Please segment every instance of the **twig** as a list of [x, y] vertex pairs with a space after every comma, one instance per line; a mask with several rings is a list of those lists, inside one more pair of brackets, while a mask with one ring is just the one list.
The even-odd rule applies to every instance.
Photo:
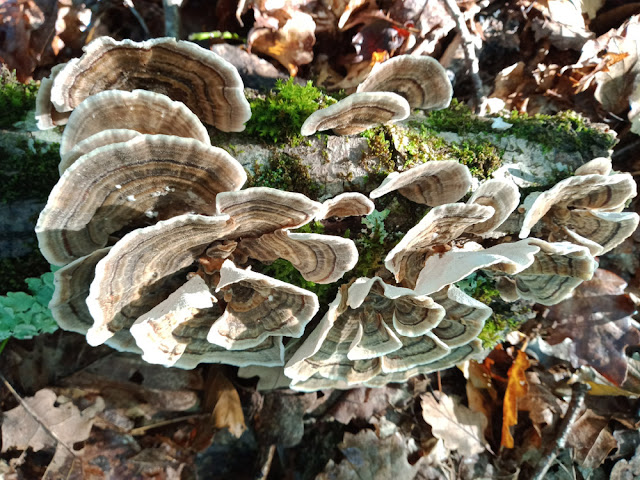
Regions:
[[584, 383], [578, 382], [572, 385], [572, 398], [566, 413], [558, 428], [555, 441], [548, 445], [543, 456], [538, 463], [536, 469], [532, 475], [530, 480], [543, 480], [547, 472], [553, 463], [558, 454], [559, 450], [564, 448], [572, 426], [576, 421], [584, 403], [586, 394], [590, 387]]
[[196, 419], [203, 419], [209, 416], [206, 414], [193, 414], [173, 419], [162, 421], [133, 429], [128, 432], [127, 433], [133, 436], [145, 434], [148, 430], [182, 422], [187, 420]]
[[180, 8], [183, 0], [162, 0], [165, 19], [165, 36], [180, 39]]
[[455, 0], [444, 0], [447, 9], [454, 20], [462, 38], [462, 45], [464, 52], [467, 68], [472, 81], [474, 92], [475, 113], [482, 114], [486, 104], [486, 99], [483, 93], [483, 86], [482, 81], [479, 75], [479, 62], [475, 50], [475, 38], [468, 29], [463, 14], [460, 10]]
[[8, 381], [0, 371], [0, 379], [11, 393], [21, 405], [30, 417], [40, 425], [46, 433], [52, 437], [57, 443], [61, 445], [70, 453], [75, 457], [77, 456], [76, 452], [58, 437], [58, 435], [48, 427], [44, 421], [40, 419], [39, 415], [28, 405]]
[[132, 0], [123, 0], [123, 4], [129, 9], [140, 25], [145, 35], [145, 38], [150, 38], [151, 36], [150, 31], [146, 23], [141, 15], [137, 10], [134, 5]]
[[262, 480], [266, 479], [270, 471], [276, 448], [276, 444], [272, 444], [265, 450], [261, 448], [261, 453], [260, 457], [261, 465], [260, 471], [255, 475], [255, 480]]

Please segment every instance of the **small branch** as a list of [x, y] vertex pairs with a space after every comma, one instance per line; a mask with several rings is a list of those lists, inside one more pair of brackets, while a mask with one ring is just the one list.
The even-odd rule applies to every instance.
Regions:
[[57, 443], [61, 445], [70, 453], [75, 457], [76, 455], [75, 451], [59, 438], [57, 434], [48, 427], [44, 421], [40, 419], [39, 415], [28, 405], [13, 387], [7, 380], [1, 372], [0, 374], [0, 379], [11, 393], [21, 405], [30, 417], [40, 425], [46, 433], [52, 437]]
[[183, 0], [162, 0], [165, 19], [165, 36], [180, 39], [180, 8]]
[[151, 37], [150, 31], [146, 23], [141, 15], [137, 10], [134, 5], [132, 0], [123, 0], [123, 4], [129, 9], [140, 25], [147, 39]]
[[462, 45], [464, 52], [467, 68], [472, 81], [474, 92], [475, 113], [482, 114], [485, 108], [486, 100], [483, 93], [483, 86], [482, 81], [479, 75], [479, 63], [475, 49], [475, 37], [469, 30], [466, 24], [464, 17], [455, 0], [443, 0], [446, 6], [448, 11], [456, 23], [457, 28], [462, 38]]
[[260, 470], [255, 476], [255, 480], [262, 480], [266, 479], [270, 471], [276, 449], [276, 444], [270, 444], [265, 451], [265, 449], [261, 448], [260, 457], [259, 457], [261, 465]]
[[586, 394], [589, 389], [589, 385], [579, 382], [572, 385], [572, 398], [566, 413], [558, 428], [555, 440], [545, 449], [545, 454], [540, 460], [534, 472], [531, 477], [532, 480], [543, 480], [547, 472], [553, 463], [557, 456], [559, 451], [564, 448], [572, 426], [576, 421], [584, 403]]
[[132, 429], [127, 433], [133, 436], [141, 435], [145, 434], [148, 430], [174, 424], [193, 419], [203, 419], [209, 416], [206, 414], [194, 414], [172, 419], [163, 421]]

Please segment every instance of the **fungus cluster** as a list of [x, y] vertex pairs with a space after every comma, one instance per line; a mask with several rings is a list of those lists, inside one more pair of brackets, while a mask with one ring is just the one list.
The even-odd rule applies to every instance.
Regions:
[[[449, 367], [483, 352], [478, 336], [493, 310], [465, 293], [454, 284], [480, 269], [492, 278], [505, 300], [527, 299], [551, 305], [566, 297], [582, 281], [591, 277], [597, 264], [593, 257], [616, 246], [637, 227], [638, 215], [621, 211], [626, 201], [637, 193], [630, 174], [612, 174], [609, 160], [597, 158], [548, 191], [528, 197], [521, 208], [518, 188], [507, 179], [491, 179], [481, 184], [463, 204], [473, 182], [468, 168], [454, 160], [428, 162], [390, 176], [368, 195], [349, 191], [320, 203], [298, 193], [260, 187], [244, 188], [247, 173], [229, 153], [211, 144], [206, 124], [224, 131], [242, 131], [250, 113], [237, 70], [215, 54], [187, 42], [162, 38], [140, 43], [100, 38], [86, 46], [84, 56], [54, 70], [39, 92], [38, 106], [40, 127], [66, 123], [61, 146], [60, 178], [35, 226], [42, 254], [53, 264], [63, 266], [55, 274], [55, 293], [50, 307], [60, 327], [85, 334], [90, 345], [107, 344], [121, 350], [141, 353], [148, 362], [191, 369], [201, 362], [226, 363], [243, 367], [239, 373], [302, 390], [377, 386]], [[449, 105], [452, 91], [443, 68], [430, 58], [399, 56], [377, 67], [353, 96], [313, 114], [302, 127], [304, 136], [326, 128], [345, 135], [408, 116], [410, 108], [435, 109]], [[323, 285], [337, 282], [358, 263], [358, 250], [351, 238], [294, 231], [313, 221], [331, 222], [371, 214], [375, 200], [393, 191], [431, 209], [385, 257], [386, 275], [343, 281], [333, 302], [322, 306], [313, 292], [254, 271], [251, 267], [281, 259], [289, 261], [305, 280]], [[505, 225], [515, 218], [523, 224], [518, 241]], [[323, 314], [313, 330], [304, 332], [319, 311]], [[425, 81], [415, 82], [415, 71]]]

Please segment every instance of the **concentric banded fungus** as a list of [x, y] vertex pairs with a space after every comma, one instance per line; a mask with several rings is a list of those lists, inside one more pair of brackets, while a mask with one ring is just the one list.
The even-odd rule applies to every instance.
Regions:
[[400, 55], [381, 63], [376, 64], [367, 78], [358, 87], [357, 92], [370, 92], [385, 91], [397, 93], [407, 100], [411, 108], [415, 108], [427, 110], [435, 110], [445, 108], [450, 104], [453, 93], [453, 88], [445, 70], [435, 59], [427, 56], [420, 56]]
[[70, 150], [65, 154], [61, 156], [61, 160], [58, 166], [60, 176], [77, 160], [86, 154], [100, 147], [117, 143], [122, 143], [142, 135], [142, 133], [133, 130], [125, 129], [111, 129], [92, 135], [78, 143]]
[[111, 90], [92, 95], [83, 102], [72, 112], [62, 137], [60, 151], [62, 159], [79, 143], [100, 132], [113, 129], [126, 129], [148, 134], [161, 134], [196, 139], [210, 146], [210, 140], [206, 129], [200, 121], [183, 103], [174, 101], [165, 95], [142, 90], [129, 91]]
[[518, 242], [501, 244], [485, 249], [476, 244], [477, 249], [473, 250], [468, 249], [471, 242], [465, 244], [465, 249], [459, 249], [455, 248], [439, 255], [431, 255], [426, 260], [424, 266], [417, 279], [415, 289], [416, 293], [428, 295], [465, 278], [477, 270], [489, 268], [510, 274], [516, 274], [529, 267], [534, 261], [534, 256], [541, 248], [526, 239]]
[[370, 198], [377, 198], [396, 190], [411, 201], [433, 207], [455, 202], [462, 198], [471, 186], [472, 178], [468, 168], [454, 160], [427, 162], [401, 173], [393, 172], [387, 176], [380, 186], [370, 193]]
[[[292, 388], [306, 390], [331, 387], [336, 388], [347, 388], [359, 384], [375, 384], [375, 379], [378, 375], [409, 371], [415, 367], [437, 361], [451, 354], [454, 349], [470, 342], [483, 328], [484, 321], [491, 313], [491, 309], [469, 297], [454, 287], [438, 293], [444, 305], [427, 296], [417, 295], [412, 290], [386, 285], [378, 277], [371, 279], [360, 278], [349, 287], [344, 286], [317, 327], [296, 351], [285, 367], [285, 374], [292, 379]], [[450, 357], [455, 360], [464, 357], [466, 353], [462, 350], [462, 355], [457, 354]], [[443, 369], [452, 365], [439, 364]]]
[[575, 170], [574, 175], [583, 175], [596, 174], [608, 176], [611, 172], [612, 168], [611, 159], [604, 157], [598, 157], [586, 163], [579, 167]]
[[39, 130], [47, 130], [59, 125], [63, 125], [67, 123], [70, 114], [67, 112], [58, 112], [51, 102], [51, 91], [54, 79], [58, 74], [66, 65], [66, 62], [52, 67], [50, 76], [42, 79], [37, 93], [35, 105], [35, 116]]
[[333, 217], [342, 218], [353, 216], [366, 216], [373, 212], [375, 208], [374, 203], [365, 196], [356, 192], [348, 192], [340, 194], [335, 197], [325, 201], [322, 205], [322, 210], [316, 216], [317, 221]]
[[571, 294], [576, 287], [586, 280], [590, 280], [598, 265], [591, 255], [586, 247], [581, 246], [566, 242], [549, 243], [538, 239], [528, 239], [529, 242], [540, 247], [540, 251], [535, 255], [533, 264], [515, 276], [516, 290], [520, 297], [533, 300], [544, 305], [552, 305], [559, 302]]
[[[85, 335], [93, 324], [93, 320], [86, 304], [86, 300], [89, 293], [89, 286], [94, 278], [96, 264], [108, 253], [109, 248], [105, 248], [74, 261], [56, 271], [54, 275], [54, 283], [55, 289], [52, 299], [49, 304], [53, 317], [62, 329]], [[115, 335], [106, 342], [111, 347], [121, 351], [140, 353], [140, 349], [136, 345], [134, 340], [127, 330], [122, 330]]]
[[[306, 199], [304, 195], [265, 188], [255, 188], [236, 192], [220, 193], [216, 199], [217, 215], [211, 216], [186, 214], [131, 232], [118, 241], [107, 256], [98, 265], [87, 303], [95, 324], [87, 335], [90, 344], [103, 343], [116, 332], [130, 327], [134, 321], [155, 307], [184, 282], [184, 276], [187, 271], [196, 267], [198, 259], [213, 283], [226, 258], [238, 260], [235, 249], [242, 240], [267, 234], [274, 231], [298, 226], [312, 220], [322, 204]], [[221, 287], [225, 294], [225, 303], [230, 305], [239, 300], [226, 297], [230, 290], [235, 293], [238, 288], [230, 284], [229, 288]], [[251, 273], [235, 273], [231, 276], [241, 283], [251, 280]], [[351, 241], [347, 240], [348, 249], [355, 249]], [[338, 279], [345, 271], [335, 271]], [[232, 316], [219, 322], [232, 322]], [[242, 335], [240, 331], [234, 329], [234, 335]], [[238, 336], [239, 343], [248, 339]], [[273, 302], [281, 298], [273, 295]], [[287, 309], [282, 309], [281, 314], [285, 314]], [[307, 308], [311, 301], [305, 301]], [[222, 338], [223, 332], [215, 338]], [[238, 295], [243, 295], [241, 288]]]
[[476, 224], [468, 228], [467, 232], [479, 235], [485, 235], [491, 233], [502, 224], [517, 207], [520, 201], [520, 195], [519, 190], [515, 184], [509, 180], [495, 179], [490, 179], [480, 185], [473, 194], [467, 203], [489, 206], [493, 207], [495, 211], [494, 215], [488, 220], [484, 222]]
[[492, 207], [473, 204], [446, 204], [432, 209], [417, 225], [410, 229], [400, 242], [390, 251], [385, 260], [385, 267], [393, 273], [398, 282], [406, 282], [409, 286], [413, 286], [428, 256], [435, 253], [442, 253], [448, 249], [448, 244], [457, 238], [471, 226], [489, 219], [495, 213]]
[[[269, 337], [301, 336], [306, 325], [318, 309], [317, 299], [312, 293], [266, 276], [246, 270], [237, 269], [230, 261], [225, 261], [220, 271], [220, 280], [217, 289], [227, 305], [223, 313], [220, 306], [214, 306], [218, 301], [211, 293], [204, 280], [196, 275], [167, 299], [149, 312], [138, 319], [131, 328], [131, 333], [145, 353], [144, 359], [152, 363], [159, 363], [166, 366], [177, 365], [190, 368], [201, 362], [222, 362], [241, 366], [250, 364], [273, 365], [283, 365], [282, 341], [273, 342]], [[272, 353], [271, 358], [264, 356], [264, 345], [278, 345], [277, 349], [269, 349]], [[184, 336], [175, 335], [181, 329]]]
[[401, 96], [388, 92], [370, 92], [368, 93], [355, 93], [326, 108], [318, 110], [309, 116], [302, 125], [301, 132], [303, 136], [311, 135], [317, 132], [332, 129], [337, 135], [351, 135], [360, 133], [373, 126], [390, 123], [407, 118], [410, 113], [409, 105]]
[[219, 192], [239, 189], [247, 178], [244, 170], [236, 160], [223, 150], [192, 139], [160, 135], [143, 135], [127, 142], [104, 146], [89, 153], [68, 168], [52, 191], [45, 209], [41, 213], [36, 228], [41, 252], [53, 264], [62, 265], [107, 245], [109, 235], [125, 227], [138, 226], [191, 211], [208, 213]]
[[521, 239], [527, 237], [534, 226], [542, 219], [542, 234], [547, 235], [550, 241], [566, 240], [589, 247], [593, 256], [608, 252], [633, 233], [638, 226], [639, 216], [632, 212], [619, 213], [624, 207], [626, 201], [636, 196], [636, 184], [630, 174], [617, 174], [608, 176], [597, 174], [585, 174], [565, 179], [546, 192], [534, 194], [525, 200], [525, 205], [529, 204], [520, 234]]
[[279, 230], [271, 234], [266, 234], [258, 238], [250, 238], [244, 239], [239, 242], [237, 251], [244, 256], [256, 259], [262, 262], [270, 263], [280, 258], [290, 261], [306, 280], [327, 285], [340, 279], [344, 273], [350, 270], [356, 265], [358, 258], [357, 249], [352, 241], [340, 237], [317, 234], [297, 233], [290, 233], [284, 230]]
[[105, 90], [126, 90], [145, 89], [164, 94], [177, 101], [181, 101], [204, 122], [224, 131], [243, 131], [245, 122], [251, 117], [250, 107], [244, 95], [242, 81], [235, 67], [212, 52], [190, 42], [178, 41], [172, 38], [158, 38], [138, 43], [129, 40], [117, 41], [108, 37], [100, 37], [84, 47], [84, 55], [78, 59], [71, 60], [55, 79], [51, 94], [51, 99], [56, 109], [61, 112], [73, 110], [89, 97]]

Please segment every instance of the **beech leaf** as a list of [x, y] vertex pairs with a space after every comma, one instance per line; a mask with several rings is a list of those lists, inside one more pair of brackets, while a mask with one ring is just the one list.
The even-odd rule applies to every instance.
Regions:
[[525, 372], [530, 365], [527, 355], [522, 351], [518, 351], [516, 358], [508, 371], [508, 381], [503, 403], [503, 419], [501, 445], [507, 448], [514, 448], [514, 440], [510, 431], [510, 427], [517, 425], [517, 403], [518, 399], [525, 397], [528, 391], [528, 385]]

